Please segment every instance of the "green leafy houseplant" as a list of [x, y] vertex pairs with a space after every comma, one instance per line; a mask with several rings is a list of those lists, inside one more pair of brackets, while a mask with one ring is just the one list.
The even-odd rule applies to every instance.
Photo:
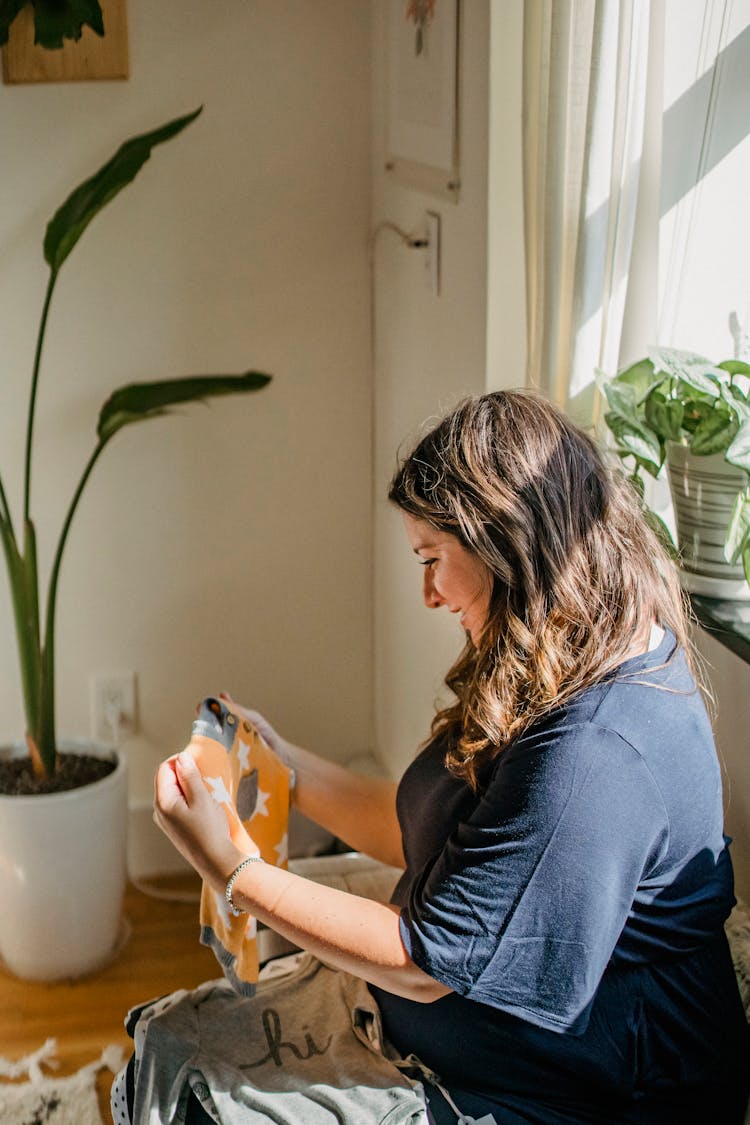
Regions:
[[60, 567], [71, 524], [84, 489], [98, 458], [115, 435], [129, 424], [164, 415], [175, 405], [203, 400], [210, 396], [258, 390], [271, 380], [268, 375], [252, 371], [237, 375], [194, 376], [155, 382], [129, 384], [114, 391], [102, 406], [98, 420], [95, 445], [75, 490], [62, 525], [49, 576], [45, 607], [41, 607], [35, 524], [30, 509], [35, 407], [48, 313], [60, 270], [89, 223], [138, 173], [154, 147], [177, 135], [200, 114], [201, 108], [123, 143], [110, 160], [71, 193], [47, 225], [43, 248], [50, 273], [38, 331], [28, 405], [23, 492], [23, 517], [19, 534], [0, 478], [0, 537], [5, 555], [15, 622], [26, 724], [26, 740], [35, 773], [42, 778], [53, 775], [58, 758], [55, 724], [55, 613]]
[[[630, 479], [640, 495], [644, 495], [644, 472], [655, 478], [660, 474], [667, 458], [668, 443], [677, 443], [698, 457], [722, 453], [725, 461], [746, 473], [750, 472], [750, 364], [737, 359], [725, 360], [715, 365], [705, 357], [688, 351], [654, 347], [647, 356], [611, 377], [599, 371], [596, 379], [608, 405], [605, 422], [614, 439], [617, 453], [629, 470]], [[750, 490], [747, 476], [737, 492], [724, 541], [724, 557], [729, 564], [742, 564], [746, 580], [750, 583]], [[645, 512], [662, 537], [670, 538], [666, 525], [648, 508]]]

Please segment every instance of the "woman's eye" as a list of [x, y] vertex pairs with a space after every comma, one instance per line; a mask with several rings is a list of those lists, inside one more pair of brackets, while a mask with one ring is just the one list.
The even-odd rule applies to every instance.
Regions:
[[425, 567], [430, 566], [438, 560], [432, 558], [420, 560], [420, 565]]

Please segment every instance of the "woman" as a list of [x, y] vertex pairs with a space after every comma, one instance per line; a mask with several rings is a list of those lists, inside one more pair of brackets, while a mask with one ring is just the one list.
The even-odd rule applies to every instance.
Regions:
[[[457, 1121], [457, 1112], [495, 1123], [672, 1122], [741, 1122], [747, 1097], [748, 1034], [723, 928], [734, 901], [731, 862], [723, 832], [720, 776], [708, 717], [696, 685], [681, 593], [667, 558], [643, 519], [628, 482], [607, 467], [592, 441], [549, 403], [527, 392], [499, 392], [466, 400], [425, 436], [397, 470], [388, 495], [402, 511], [408, 541], [424, 570], [424, 603], [458, 614], [467, 644], [445, 679], [453, 697], [433, 720], [432, 737], [398, 784], [357, 777], [285, 741], [256, 712], [248, 712], [277, 753], [296, 771], [296, 806], [353, 847], [404, 869], [389, 906], [367, 901], [261, 863], [246, 863], [232, 883], [232, 901], [337, 971], [368, 983], [391, 1053], [420, 1061], [431, 1121]], [[196, 869], [219, 893], [245, 857], [229, 840], [223, 812], [210, 800], [189, 755], [164, 762], [157, 775], [155, 819]]]

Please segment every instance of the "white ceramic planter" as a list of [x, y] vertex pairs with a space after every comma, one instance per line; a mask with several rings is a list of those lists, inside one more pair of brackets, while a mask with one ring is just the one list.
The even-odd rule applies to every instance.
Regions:
[[[126, 876], [127, 775], [125, 758], [117, 753], [117, 767], [110, 775], [90, 785], [62, 793], [32, 796], [0, 796], [0, 955], [11, 972], [21, 978], [48, 981], [82, 976], [103, 966], [113, 955], [119, 943]], [[64, 751], [104, 754], [91, 744], [66, 742], [60, 745]]]
[[740, 469], [727, 463], [722, 453], [705, 456], [692, 455], [687, 447], [676, 443], [667, 443], [667, 475], [673, 504], [678, 545], [681, 556], [680, 576], [683, 587], [690, 592], [724, 599], [750, 600], [750, 587], [745, 580], [742, 565], [730, 566], [724, 558], [724, 541], [736, 495], [747, 480], [747, 475]]

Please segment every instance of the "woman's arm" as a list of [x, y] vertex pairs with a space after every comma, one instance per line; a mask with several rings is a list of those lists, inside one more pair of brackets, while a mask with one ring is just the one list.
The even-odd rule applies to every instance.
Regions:
[[255, 727], [271, 748], [295, 774], [295, 786], [292, 797], [294, 806], [304, 815], [342, 840], [349, 846], [391, 866], [403, 868], [405, 864], [399, 823], [396, 814], [396, 783], [387, 779], [362, 776], [283, 739], [260, 713], [239, 706], [224, 693], [223, 698]]
[[[420, 1002], [431, 1002], [451, 991], [418, 968], [407, 954], [400, 936], [398, 909], [321, 885], [265, 863], [253, 863], [244, 868], [233, 885], [233, 901], [280, 934], [333, 967], [345, 970], [392, 993]], [[194, 868], [221, 895], [231, 874], [246, 855], [230, 840], [225, 813], [209, 794], [191, 753], [185, 752], [163, 763], [157, 774], [154, 819]]]

